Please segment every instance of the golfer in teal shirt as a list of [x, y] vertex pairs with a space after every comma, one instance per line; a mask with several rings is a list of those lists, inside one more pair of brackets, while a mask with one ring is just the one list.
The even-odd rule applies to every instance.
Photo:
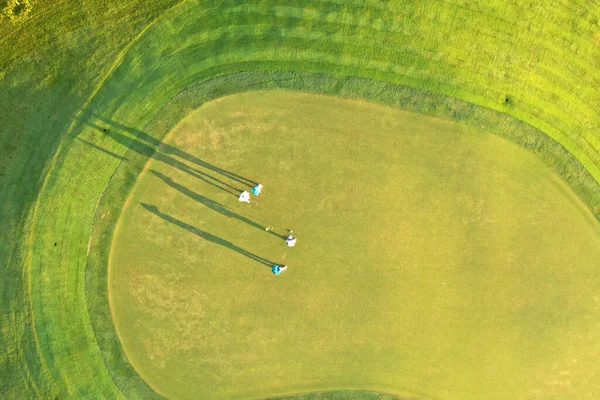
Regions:
[[273, 274], [278, 275], [284, 270], [287, 269], [287, 266], [285, 266], [273, 265], [272, 270]]
[[251, 188], [251, 191], [254, 196], [258, 196], [260, 193], [263, 187], [261, 184], [257, 184], [257, 185]]

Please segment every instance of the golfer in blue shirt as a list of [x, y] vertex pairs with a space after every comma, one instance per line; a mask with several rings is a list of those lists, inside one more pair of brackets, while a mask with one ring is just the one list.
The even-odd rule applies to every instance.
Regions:
[[251, 191], [254, 196], [258, 196], [260, 193], [263, 187], [261, 184], [257, 184], [257, 185], [251, 188]]
[[273, 274], [278, 275], [284, 270], [288, 268], [287, 267], [286, 265], [282, 266], [277, 265], [273, 265], [272, 270]]

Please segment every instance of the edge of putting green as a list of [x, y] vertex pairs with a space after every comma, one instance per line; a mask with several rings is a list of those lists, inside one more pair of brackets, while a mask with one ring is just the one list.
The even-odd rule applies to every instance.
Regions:
[[[290, 90], [349, 98], [377, 103], [485, 129], [533, 152], [562, 177], [599, 219], [600, 212], [600, 188], [574, 156], [550, 137], [529, 125], [504, 114], [439, 94], [364, 78], [337, 76], [328, 74], [295, 72], [247, 72], [224, 76], [190, 86], [171, 99], [150, 121], [143, 131], [159, 141], [172, 130], [186, 115], [206, 102], [237, 93], [261, 90]], [[86, 298], [95, 335], [102, 357], [111, 377], [124, 395], [136, 398], [156, 398], [160, 397], [138, 376], [125, 355], [115, 328], [110, 308], [108, 280], [108, 260], [114, 232], [122, 209], [132, 188], [151, 155], [143, 155], [129, 148], [125, 154], [128, 161], [119, 165], [101, 198], [96, 211], [86, 267]], [[281, 398], [317, 399], [323, 392]], [[353, 392], [327, 392], [327, 398], [336, 398], [336, 393], [341, 393], [347, 398]]]

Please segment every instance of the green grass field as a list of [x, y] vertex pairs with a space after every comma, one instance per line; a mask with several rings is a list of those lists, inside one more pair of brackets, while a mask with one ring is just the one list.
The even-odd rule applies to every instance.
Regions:
[[[405, 355], [405, 382], [398, 381], [398, 369], [373, 363], [351, 368], [361, 354], [347, 351], [341, 363], [358, 377], [352, 385], [333, 379], [300, 387], [302, 383], [270, 384], [244, 396], [265, 397], [303, 391], [299, 398], [390, 398], [375, 392], [328, 392], [348, 388], [451, 398], [495, 398], [522, 387], [521, 399], [598, 398], [600, 383], [595, 365], [600, 306], [592, 291], [600, 280], [591, 274], [598, 245], [598, 220], [600, 216], [600, 91], [600, 6], [592, 2], [412, 1], [228, 1], [164, 0], [122, 2], [118, 1], [0, 1], [0, 220], [2, 281], [0, 316], [0, 392], [3, 398], [160, 398], [157, 380], [146, 378], [117, 333], [108, 296], [108, 267], [115, 230], [129, 197], [138, 195], [138, 177], [149, 161], [160, 172], [185, 188], [223, 204], [217, 193], [176, 171], [189, 154], [236, 172], [282, 184], [284, 177], [267, 174], [242, 153], [261, 143], [247, 140], [228, 153], [199, 153], [192, 143], [162, 141], [191, 112], [209, 101], [244, 92], [287, 90], [369, 102], [380, 112], [396, 113], [383, 105], [435, 118], [448, 127], [431, 142], [440, 152], [410, 153], [417, 163], [431, 157], [430, 173], [442, 156], [468, 162], [442, 144], [446, 134], [468, 142], [469, 132], [490, 132], [502, 147], [488, 156], [490, 172], [500, 164], [516, 175], [499, 181], [522, 186], [536, 201], [525, 201], [515, 186], [491, 187], [477, 196], [496, 196], [500, 208], [481, 211], [483, 219], [511, 210], [504, 237], [512, 245], [515, 266], [534, 273], [517, 286], [531, 290], [511, 294], [499, 269], [485, 269], [460, 287], [473, 295], [465, 306], [467, 319], [458, 321], [442, 307], [427, 317], [430, 324], [453, 321], [454, 337], [469, 323], [484, 333], [488, 318], [512, 318], [512, 323], [486, 332], [516, 331], [483, 357], [471, 354], [478, 336], [470, 331], [448, 347], [448, 356], [425, 368], [426, 360], [442, 347]], [[419, 203], [430, 207], [436, 201], [449, 212], [443, 218], [476, 217], [479, 205], [462, 202], [453, 208], [434, 195], [442, 193], [456, 199], [462, 189], [487, 187], [492, 181], [464, 179], [437, 184], [416, 173], [392, 176], [404, 182], [431, 182]], [[236, 222], [208, 209], [207, 232], [269, 259], [283, 256], [272, 237], [242, 223], [239, 242], [231, 233]], [[201, 204], [164, 183], [165, 192], [178, 195], [182, 209], [171, 209], [153, 199], [161, 214], [144, 214], [157, 227], [172, 229], [163, 214], [199, 230]], [[303, 218], [308, 227], [299, 229], [298, 258], [319, 255], [299, 251], [336, 224], [310, 236], [314, 221], [302, 216], [327, 217], [327, 211], [300, 207], [296, 216], [281, 206], [252, 217]], [[496, 246], [486, 254], [487, 243], [463, 226], [467, 239], [450, 254], [465, 269], [470, 259], [483, 263], [502, 256]], [[375, 172], [347, 158], [345, 179]], [[378, 157], [368, 152], [359, 156], [377, 163], [402, 153], [389, 146]], [[514, 228], [517, 216], [536, 215], [548, 209], [545, 219]], [[205, 259], [238, 256], [225, 246], [215, 245]], [[510, 344], [520, 338], [519, 346], [544, 357], [524, 360]], [[270, 283], [293, 286], [296, 272], [291, 269]], [[417, 233], [425, 238], [450, 228], [441, 222]], [[177, 240], [201, 243], [201, 238], [180, 228]], [[421, 134], [397, 130], [408, 147]], [[381, 314], [368, 323], [363, 334], [388, 320]], [[413, 265], [425, 264], [437, 275], [435, 259], [416, 259]], [[379, 193], [368, 200], [385, 199], [390, 186], [378, 183]], [[429, 118], [412, 115], [426, 136]], [[363, 378], [376, 369], [387, 375], [376, 382]], [[377, 130], [363, 121], [364, 132], [390, 132], [391, 126]], [[509, 163], [501, 164], [503, 150], [514, 149]], [[385, 139], [379, 137], [359, 143], [376, 147]], [[223, 396], [236, 388], [234, 383], [219, 387]], [[485, 375], [486, 381], [471, 382], [469, 373]], [[461, 359], [469, 368], [453, 368], [452, 359]], [[347, 253], [359, 267], [363, 255]], [[140, 181], [159, 183], [146, 172]], [[370, 289], [364, 299], [382, 299]], [[334, 353], [337, 340], [322, 345]], [[384, 245], [360, 242], [373, 251]], [[324, 125], [334, 119], [318, 111]], [[474, 293], [490, 293], [490, 300], [474, 297]], [[522, 299], [522, 309], [505, 308]], [[312, 372], [298, 364], [295, 374]], [[534, 159], [528, 168], [516, 161]], [[316, 283], [310, 289], [326, 296]], [[367, 257], [363, 269], [374, 268]], [[307, 135], [297, 143], [311, 144]], [[214, 291], [226, 289], [220, 280]], [[276, 141], [262, 148], [275, 150]], [[232, 136], [222, 142], [236, 145]], [[437, 290], [427, 300], [435, 302]]]
[[[168, 398], [254, 398], [328, 389], [375, 389], [449, 399], [477, 398], [484, 392], [487, 399], [524, 398], [564, 372], [579, 382], [581, 391], [591, 391], [595, 384], [587, 374], [600, 372], [589, 349], [600, 341], [600, 331], [587, 321], [599, 318], [593, 306], [600, 284], [594, 277], [600, 257], [600, 226], [585, 206], [550, 169], [525, 150], [488, 133], [441, 120], [379, 106], [319, 96], [281, 92], [254, 92], [210, 102], [182, 121], [140, 176], [119, 222], [111, 254], [109, 285], [117, 329], [129, 359], [151, 386]], [[236, 200], [248, 177], [265, 184], [264, 192], [249, 205]], [[285, 227], [292, 227], [300, 242], [289, 250], [284, 243]], [[273, 262], [290, 265], [278, 278], [269, 273]], [[572, 326], [587, 327], [585, 340], [572, 333]]]

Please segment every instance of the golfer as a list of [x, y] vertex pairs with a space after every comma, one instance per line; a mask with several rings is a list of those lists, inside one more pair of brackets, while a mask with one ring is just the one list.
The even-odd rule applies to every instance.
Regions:
[[288, 247], [294, 247], [297, 239], [295, 238], [290, 234], [286, 239], [286, 243]]
[[286, 265], [281, 266], [277, 265], [273, 265], [272, 270], [273, 274], [278, 275], [284, 270], [288, 268], [287, 267]]
[[243, 191], [240, 195], [238, 199], [241, 202], [245, 202], [250, 203], [250, 193], [247, 191]]
[[258, 184], [250, 189], [252, 190], [251, 191], [254, 196], [258, 196], [260, 193], [264, 185]]

